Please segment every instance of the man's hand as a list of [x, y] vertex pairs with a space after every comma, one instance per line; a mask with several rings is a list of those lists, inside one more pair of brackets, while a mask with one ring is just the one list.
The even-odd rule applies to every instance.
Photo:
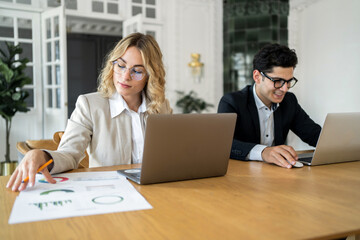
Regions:
[[298, 158], [296, 151], [290, 146], [285, 145], [281, 145], [279, 146], [267, 147], [263, 150], [262, 155], [262, 157], [265, 162], [272, 163], [285, 168], [291, 168], [296, 162]]

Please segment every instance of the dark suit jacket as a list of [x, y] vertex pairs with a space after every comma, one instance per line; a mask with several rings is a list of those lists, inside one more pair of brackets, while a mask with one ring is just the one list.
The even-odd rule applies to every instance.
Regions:
[[[240, 91], [224, 95], [220, 101], [218, 108], [218, 113], [237, 113], [237, 118], [233, 141], [231, 153], [230, 157], [233, 159], [245, 160], [250, 151], [255, 145], [260, 144], [260, 126], [258, 113], [253, 94], [253, 86], [247, 86]], [[298, 103], [297, 99], [293, 93], [287, 92], [283, 100], [275, 111], [274, 114], [274, 138], [275, 145], [281, 145], [285, 143], [289, 130], [291, 130], [305, 142], [312, 146], [316, 146], [321, 131], [321, 127], [312, 120], [301, 107]]]

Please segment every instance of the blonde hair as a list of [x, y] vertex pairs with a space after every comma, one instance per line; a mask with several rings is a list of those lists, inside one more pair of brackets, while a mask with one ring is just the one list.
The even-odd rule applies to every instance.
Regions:
[[162, 60], [162, 54], [158, 44], [152, 36], [139, 33], [133, 33], [120, 40], [114, 48], [107, 54], [106, 59], [98, 79], [99, 83], [98, 90], [105, 97], [110, 97], [116, 90], [113, 81], [113, 62], [123, 55], [129, 47], [135, 47], [140, 51], [144, 66], [148, 74], [148, 80], [143, 90], [148, 101], [147, 112], [150, 114], [159, 113], [162, 104], [165, 100], [165, 72]]

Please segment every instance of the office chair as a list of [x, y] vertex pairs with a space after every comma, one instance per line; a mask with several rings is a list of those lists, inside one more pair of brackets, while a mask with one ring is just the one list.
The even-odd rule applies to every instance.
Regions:
[[[24, 156], [27, 152], [33, 149], [37, 149], [56, 150], [58, 147], [61, 139], [64, 133], [64, 131], [59, 131], [54, 133], [53, 138], [53, 139], [30, 140], [28, 140], [24, 141], [26, 142], [17, 142], [16, 146], [18, 151], [18, 161], [20, 162]], [[89, 156], [86, 150], [84, 159], [80, 161], [78, 168], [88, 168], [89, 166]]]

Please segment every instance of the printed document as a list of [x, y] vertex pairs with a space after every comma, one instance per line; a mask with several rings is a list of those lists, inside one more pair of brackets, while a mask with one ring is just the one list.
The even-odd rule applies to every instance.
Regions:
[[152, 207], [132, 185], [123, 177], [117, 174], [115, 170], [105, 172], [90, 172], [68, 173], [53, 175], [53, 178], [58, 182], [55, 184], [51, 184], [46, 181], [43, 175], [37, 173], [35, 185], [21, 192], [15, 201], [9, 220], [9, 224], [46, 220], [61, 218], [81, 216], [138, 210], [151, 209]]

